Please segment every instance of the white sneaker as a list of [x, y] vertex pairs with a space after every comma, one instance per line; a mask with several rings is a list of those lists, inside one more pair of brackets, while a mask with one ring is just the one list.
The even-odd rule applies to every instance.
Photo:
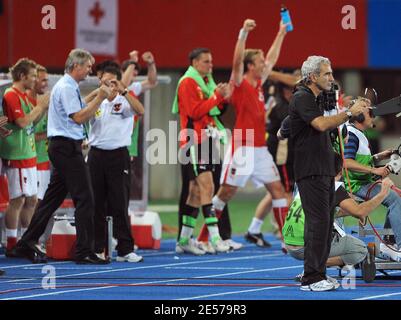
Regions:
[[95, 253], [97, 257], [103, 260], [105, 260], [105, 256], [104, 252], [100, 253]]
[[401, 262], [401, 252], [399, 252], [399, 250], [396, 244], [392, 245], [381, 243], [380, 244], [380, 256], [386, 259], [390, 259], [390, 260], [398, 262]]
[[222, 239], [218, 239], [220, 240], [216, 240], [212, 245], [216, 252], [220, 252], [220, 253], [224, 252], [228, 252], [230, 250], [230, 246], [225, 243]]
[[334, 284], [326, 280], [321, 280], [321, 281], [308, 285], [304, 285], [300, 287], [300, 290], [305, 291], [313, 291], [317, 292], [330, 291], [335, 290], [335, 288]]
[[334, 289], [338, 289], [340, 287], [340, 283], [334, 278], [327, 275], [326, 276], [327, 281], [333, 284], [334, 285]]
[[230, 249], [234, 250], [238, 250], [242, 248], [243, 246], [243, 244], [238, 242], [233, 241], [235, 240], [229, 239], [225, 239], [227, 240], [223, 240], [224, 243], [230, 247]]
[[208, 254], [216, 254], [216, 251], [212, 245], [209, 241], [207, 242], [197, 241], [196, 245], [197, 245], [198, 248], [204, 251]]
[[121, 262], [129, 262], [134, 263], [141, 262], [143, 261], [143, 257], [138, 255], [133, 252], [130, 253], [124, 256], [117, 256], [116, 261]]
[[185, 252], [184, 251], [178, 243], [178, 241], [176, 244], [175, 251], [177, 254], [181, 254]]
[[201, 249], [197, 248], [195, 243], [193, 242], [195, 241], [188, 241], [190, 242], [186, 245], [180, 245], [178, 242], [176, 245], [176, 253], [188, 253], [196, 255], [204, 255], [206, 252]]

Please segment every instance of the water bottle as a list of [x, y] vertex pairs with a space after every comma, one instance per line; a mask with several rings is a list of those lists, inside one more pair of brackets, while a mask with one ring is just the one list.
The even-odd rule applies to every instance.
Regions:
[[283, 5], [280, 11], [281, 16], [282, 20], [283, 23], [285, 24], [289, 23], [290, 24], [286, 27], [286, 31], [289, 32], [293, 30], [293, 26], [291, 20], [290, 13], [289, 15], [289, 10], [284, 6]]

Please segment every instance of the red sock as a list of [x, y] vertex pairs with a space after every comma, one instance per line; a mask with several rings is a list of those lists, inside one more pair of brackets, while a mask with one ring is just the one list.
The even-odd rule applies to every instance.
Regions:
[[[197, 239], [198, 241], [203, 242], [208, 242], [209, 232], [206, 224], [205, 223], [202, 227], [202, 228]], [[219, 210], [215, 210], [216, 214], [216, 217], [219, 219], [221, 217], [222, 213], [223, 212]]]
[[17, 238], [15, 237], [7, 237], [7, 248], [5, 249], [9, 250], [13, 249], [15, 246], [17, 242]]
[[288, 207], [275, 207], [277, 208], [273, 208], [274, 216], [279, 227], [279, 229], [282, 239], [282, 229], [284, 225], [285, 221], [288, 211]]

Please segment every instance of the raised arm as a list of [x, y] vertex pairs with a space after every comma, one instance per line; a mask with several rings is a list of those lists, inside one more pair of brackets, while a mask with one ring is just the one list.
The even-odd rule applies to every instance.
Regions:
[[[122, 75], [122, 79], [121, 80], [122, 84], [128, 87], [132, 81], [133, 76], [135, 68], [135, 65], [133, 64], [129, 64], [127, 68]], [[136, 50], [134, 50], [129, 53], [129, 60], [133, 62], [134, 63], [138, 63], [139, 58], [138, 55], [138, 51]]]
[[146, 91], [147, 90], [152, 89], [157, 86], [157, 70], [155, 60], [153, 54], [150, 52], [146, 52], [142, 55], [142, 59], [147, 63], [148, 72], [147, 73], [147, 79], [142, 82], [142, 91]]
[[256, 26], [255, 20], [250, 19], [246, 19], [244, 22], [243, 27], [240, 31], [237, 42], [235, 47], [233, 61], [233, 68], [232, 73], [233, 79], [235, 84], [238, 85], [242, 82], [244, 67], [243, 63], [245, 51], [246, 39], [249, 32], [253, 30]]
[[268, 79], [273, 81], [280, 82], [286, 85], [294, 87], [299, 80], [300, 80], [300, 76], [296, 76], [292, 74], [285, 73], [272, 70], [268, 77]]
[[265, 59], [266, 67], [263, 74], [262, 79], [262, 83], [264, 83], [267, 79], [277, 61], [279, 57], [282, 44], [286, 34], [286, 30], [287, 24], [283, 24], [281, 20], [280, 23], [280, 27], [275, 39], [268, 52]]

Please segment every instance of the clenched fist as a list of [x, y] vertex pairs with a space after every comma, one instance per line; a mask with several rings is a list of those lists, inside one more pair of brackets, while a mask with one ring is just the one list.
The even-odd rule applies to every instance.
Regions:
[[249, 32], [253, 30], [256, 26], [256, 22], [253, 20], [251, 19], [247, 19], [244, 21], [243, 28], [246, 32]]

